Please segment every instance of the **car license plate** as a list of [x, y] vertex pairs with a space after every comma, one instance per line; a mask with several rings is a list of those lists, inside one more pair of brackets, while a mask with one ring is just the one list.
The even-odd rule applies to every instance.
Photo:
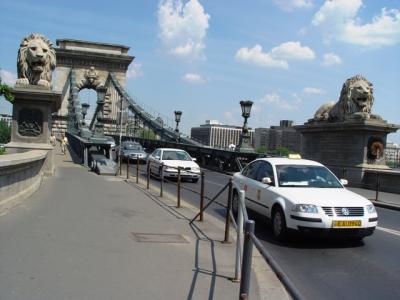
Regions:
[[333, 221], [332, 223], [332, 227], [335, 228], [352, 227], [361, 227], [361, 220], [340, 220], [336, 221]]

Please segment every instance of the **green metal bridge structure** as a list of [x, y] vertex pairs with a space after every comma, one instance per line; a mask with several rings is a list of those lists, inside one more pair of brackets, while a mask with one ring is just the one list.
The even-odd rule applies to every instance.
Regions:
[[[152, 131], [156, 138], [149, 139], [134, 137], [149, 151], [161, 147], [170, 147], [184, 149], [197, 159], [201, 165], [222, 171], [237, 171], [241, 162], [247, 162], [257, 157], [257, 153], [243, 153], [236, 151], [217, 149], [206, 146], [173, 128], [173, 123], [160, 113], [151, 112], [133, 96], [128, 93], [125, 87], [126, 75], [129, 65], [135, 58], [128, 54], [129, 47], [122, 45], [101, 43], [68, 39], [58, 39], [56, 51], [57, 63], [55, 88], [62, 91], [62, 100], [61, 109], [53, 115], [53, 130], [56, 134], [65, 133], [68, 137], [70, 146], [85, 166], [91, 165], [91, 148], [96, 147], [104, 150], [109, 157], [109, 150], [114, 141], [118, 144], [123, 140], [132, 138], [122, 124], [122, 119], [129, 116], [148, 130]], [[84, 89], [90, 89], [95, 91], [97, 95], [96, 107], [90, 125], [84, 122], [88, 107], [87, 103], [82, 103], [78, 93]]]

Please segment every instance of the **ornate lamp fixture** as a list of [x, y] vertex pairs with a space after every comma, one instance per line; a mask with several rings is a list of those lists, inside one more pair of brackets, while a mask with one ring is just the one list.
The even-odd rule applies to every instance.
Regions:
[[91, 106], [87, 103], [83, 103], [81, 104], [82, 108], [82, 112], [81, 110], [83, 117], [83, 121], [85, 120], [85, 116], [87, 115], [88, 108]]
[[254, 152], [254, 150], [250, 143], [250, 136], [247, 125], [247, 119], [250, 117], [250, 113], [253, 102], [249, 100], [245, 100], [247, 101], [240, 101], [241, 108], [242, 112], [242, 116], [244, 119], [244, 123], [242, 129], [242, 133], [240, 137], [239, 146], [236, 150], [240, 152]]
[[175, 117], [176, 126], [175, 131], [177, 134], [177, 142], [181, 141], [180, 140], [179, 127], [178, 128], [179, 124], [179, 123], [181, 119], [182, 113], [182, 111], [174, 111]]

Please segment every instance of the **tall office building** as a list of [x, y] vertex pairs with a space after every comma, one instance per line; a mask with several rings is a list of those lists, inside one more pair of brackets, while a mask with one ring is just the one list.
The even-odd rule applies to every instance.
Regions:
[[300, 152], [301, 142], [301, 135], [297, 132], [293, 126], [293, 121], [289, 120], [281, 120], [279, 126], [272, 126], [269, 128], [256, 128], [254, 136], [254, 148], [256, 149], [263, 146], [269, 150], [273, 150], [282, 147], [284, 147], [294, 152]]
[[[224, 148], [228, 148], [232, 144], [236, 146], [239, 144], [239, 139], [242, 132], [242, 127], [240, 126], [225, 125], [216, 120], [206, 120], [204, 124], [200, 125], [199, 127], [195, 127], [191, 128], [191, 138], [195, 140], [200, 142], [205, 145], [218, 148], [219, 147]], [[251, 137], [251, 144], [253, 144], [254, 133], [254, 129], [248, 129]]]

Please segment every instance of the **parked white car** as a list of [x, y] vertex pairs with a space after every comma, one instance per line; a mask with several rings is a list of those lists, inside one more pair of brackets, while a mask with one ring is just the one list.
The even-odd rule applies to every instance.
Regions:
[[159, 148], [155, 150], [148, 156], [147, 163], [150, 164], [149, 171], [150, 169], [150, 174], [153, 174], [157, 176], [161, 176], [161, 165], [164, 164], [163, 173], [164, 177], [173, 178], [178, 178], [178, 167], [182, 168], [181, 169], [181, 179], [188, 179], [195, 183], [198, 182], [200, 176], [201, 170], [199, 166], [191, 156], [185, 151], [180, 149], [166, 148]]
[[372, 235], [377, 225], [378, 216], [373, 204], [367, 199], [346, 189], [347, 180], [343, 179], [339, 180], [332, 172], [320, 163], [304, 159], [282, 158], [261, 158], [250, 163], [240, 172], [234, 174], [233, 179], [234, 186], [233, 209], [237, 211], [238, 199], [238, 190], [244, 190], [246, 207], [263, 214], [271, 220], [273, 234], [278, 240], [286, 239], [288, 231], [293, 230], [301, 233], [345, 236], [355, 239], [361, 239], [366, 236]]

